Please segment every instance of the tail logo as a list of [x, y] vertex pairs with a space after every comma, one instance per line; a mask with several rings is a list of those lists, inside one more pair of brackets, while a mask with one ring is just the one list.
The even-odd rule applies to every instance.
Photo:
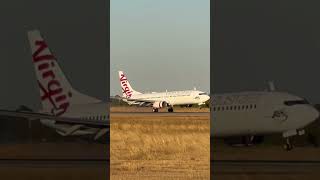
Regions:
[[126, 94], [127, 99], [128, 98], [132, 96], [132, 92], [134, 91], [130, 91], [130, 88], [129, 88], [127, 79], [124, 74], [120, 74], [120, 81], [123, 93]]
[[41, 97], [41, 101], [46, 101], [47, 99], [52, 106], [51, 113], [58, 116], [64, 114], [67, 110], [70, 104], [68, 99], [73, 96], [70, 92], [66, 93], [65, 92], [55, 74], [54, 69], [56, 63], [55, 58], [52, 54], [43, 52], [48, 49], [47, 45], [43, 40], [35, 41], [35, 46], [37, 47], [36, 51], [32, 54], [33, 60], [34, 65], [35, 63], [36, 69], [40, 74], [38, 77], [38, 83], [42, 93]]

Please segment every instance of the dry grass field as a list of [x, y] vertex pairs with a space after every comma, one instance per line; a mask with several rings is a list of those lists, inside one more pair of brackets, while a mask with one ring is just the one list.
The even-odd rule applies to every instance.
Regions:
[[[148, 114], [141, 115], [129, 114], [112, 114], [112, 112], [119, 112], [119, 109], [112, 108], [111, 112], [110, 153], [110, 167], [111, 179], [168, 179], [210, 179], [210, 137], [209, 114], [206, 116], [181, 116], [177, 117], [173, 116], [148, 116]], [[143, 111], [148, 109], [141, 109]]]

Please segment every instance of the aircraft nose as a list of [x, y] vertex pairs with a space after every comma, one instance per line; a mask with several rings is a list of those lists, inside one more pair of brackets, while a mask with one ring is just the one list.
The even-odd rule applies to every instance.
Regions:
[[208, 101], [210, 98], [210, 96], [206, 95], [205, 100], [206, 101]]
[[310, 118], [313, 120], [317, 119], [317, 117], [318, 119], [320, 114], [318, 110], [312, 106], [311, 105], [309, 112], [310, 110]]

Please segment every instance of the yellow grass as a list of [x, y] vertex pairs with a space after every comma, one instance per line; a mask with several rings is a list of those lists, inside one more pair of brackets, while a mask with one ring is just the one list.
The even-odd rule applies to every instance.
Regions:
[[209, 115], [204, 117], [180, 117], [134, 116], [130, 115], [126, 116], [119, 116], [111, 114], [111, 130], [110, 134], [111, 142], [110, 146], [111, 164], [111, 179], [210, 179], [210, 136]]

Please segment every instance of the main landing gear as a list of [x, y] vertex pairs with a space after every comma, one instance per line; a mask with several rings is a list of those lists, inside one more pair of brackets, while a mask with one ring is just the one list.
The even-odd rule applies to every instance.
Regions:
[[293, 148], [293, 146], [288, 136], [286, 139], [286, 143], [284, 145], [284, 149], [287, 151], [291, 151]]
[[[173, 107], [169, 107], [168, 110], [168, 112], [174, 112]], [[159, 112], [159, 109], [157, 108], [153, 108], [153, 112]]]

